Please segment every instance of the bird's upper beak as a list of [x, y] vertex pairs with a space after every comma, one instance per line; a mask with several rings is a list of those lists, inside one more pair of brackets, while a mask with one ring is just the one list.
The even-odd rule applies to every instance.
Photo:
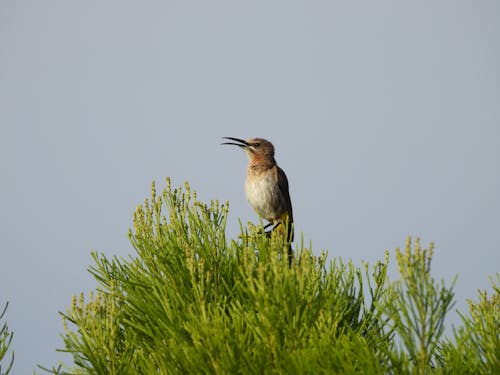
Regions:
[[235, 145], [244, 148], [248, 147], [249, 145], [247, 141], [241, 139], [230, 137], [222, 137], [222, 138], [234, 141], [239, 143], [229, 142], [225, 142], [221, 144], [223, 145]]

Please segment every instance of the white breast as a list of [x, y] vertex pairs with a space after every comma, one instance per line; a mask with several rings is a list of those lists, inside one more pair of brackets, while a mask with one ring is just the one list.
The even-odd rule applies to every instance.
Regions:
[[277, 183], [275, 182], [271, 173], [267, 174], [261, 174], [260, 176], [246, 179], [245, 190], [247, 198], [250, 204], [260, 217], [272, 222], [280, 217], [285, 212], [285, 205], [281, 196]]

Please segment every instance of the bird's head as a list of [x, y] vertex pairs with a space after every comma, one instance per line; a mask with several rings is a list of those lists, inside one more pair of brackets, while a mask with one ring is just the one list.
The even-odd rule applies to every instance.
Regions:
[[261, 138], [254, 138], [246, 140], [230, 137], [222, 137], [235, 142], [225, 142], [221, 144], [226, 145], [235, 145], [241, 147], [247, 154], [250, 160], [251, 161], [263, 159], [267, 159], [274, 160], [274, 147], [271, 142]]

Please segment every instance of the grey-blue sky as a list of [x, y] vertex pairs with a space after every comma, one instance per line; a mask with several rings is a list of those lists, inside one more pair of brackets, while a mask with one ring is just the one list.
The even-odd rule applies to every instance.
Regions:
[[8, 322], [15, 333], [16, 373], [31, 373], [36, 363], [52, 364], [60, 357], [53, 351], [61, 345], [58, 335], [62, 328], [57, 311], [67, 308], [72, 294], [95, 286], [86, 269], [91, 262], [89, 251], [96, 248], [110, 255], [126, 255], [132, 251], [126, 236], [133, 210], [149, 193], [150, 180], [171, 176], [176, 185], [188, 180], [204, 200], [215, 198], [231, 201], [229, 235], [236, 234], [239, 219], [256, 220], [244, 197], [243, 186], [246, 158], [239, 150], [220, 147], [220, 136], [268, 137], [277, 147], [277, 159], [289, 177], [297, 227], [318, 251], [322, 248], [345, 259], [374, 261], [383, 257], [383, 251], [403, 244], [407, 235], [421, 236], [424, 242], [436, 241], [434, 275], [448, 279], [459, 273], [456, 289], [459, 308], [481, 288], [489, 287], [487, 276], [499, 270], [500, 256], [497, 239], [500, 223], [500, 68], [500, 3], [493, 1], [251, 1], [146, 1], [29, 2], [4, 0], [0, 4], [0, 90], [1, 240], [0, 304], [9, 299]]

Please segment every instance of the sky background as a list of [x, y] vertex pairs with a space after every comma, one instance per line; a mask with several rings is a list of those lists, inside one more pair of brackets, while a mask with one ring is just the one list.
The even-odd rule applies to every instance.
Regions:
[[411, 235], [436, 244], [432, 275], [448, 282], [457, 274], [456, 306], [464, 311], [466, 298], [476, 298], [478, 289], [489, 289], [488, 277], [500, 269], [500, 2], [494, 0], [344, 1], [38, 1], [0, 0], [0, 306], [10, 301], [6, 319], [14, 334], [15, 374], [30, 374], [38, 363], [49, 367], [65, 357], [54, 350], [62, 347], [60, 311], [67, 310], [73, 294], [91, 290], [96, 285], [87, 270], [92, 249], [123, 257], [134, 252], [126, 237], [134, 208], [149, 196], [152, 179], [160, 189], [169, 175], [176, 186], [187, 180], [203, 200], [230, 200], [228, 236], [236, 236], [239, 221], [258, 221], [244, 197], [246, 157], [240, 149], [220, 146], [221, 137], [263, 137], [275, 143], [277, 161], [289, 177], [296, 229], [314, 248], [360, 265], [362, 259], [374, 263]]

